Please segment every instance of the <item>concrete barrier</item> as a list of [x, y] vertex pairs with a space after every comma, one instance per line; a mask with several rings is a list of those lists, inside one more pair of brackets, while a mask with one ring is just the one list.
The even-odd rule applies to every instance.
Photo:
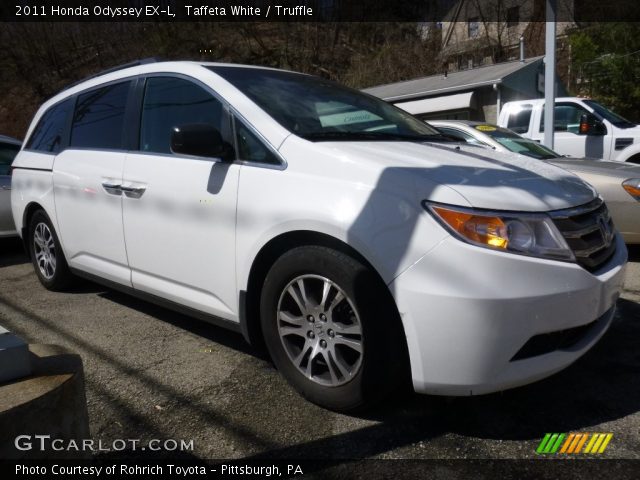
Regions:
[[[81, 357], [55, 345], [29, 345], [29, 353], [32, 371], [29, 376], [0, 384], [0, 458], [7, 459], [85, 458], [91, 457], [91, 452], [83, 452], [69, 447], [71, 441], [81, 446], [83, 439], [90, 439], [82, 362]], [[50, 442], [55, 439], [61, 439], [54, 444]], [[43, 439], [35, 436], [50, 436]]]

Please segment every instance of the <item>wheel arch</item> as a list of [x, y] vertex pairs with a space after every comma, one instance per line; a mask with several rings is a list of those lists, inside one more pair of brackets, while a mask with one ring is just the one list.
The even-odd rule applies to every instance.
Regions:
[[[242, 332], [246, 340], [251, 344], [260, 348], [264, 347], [259, 310], [260, 296], [264, 280], [273, 263], [283, 254], [292, 248], [303, 246], [324, 246], [341, 252], [351, 256], [371, 270], [384, 287], [384, 291], [388, 293], [389, 299], [395, 307], [395, 300], [379, 272], [367, 259], [354, 248], [345, 242], [328, 234], [306, 230], [296, 230], [280, 234], [268, 241], [259, 251], [252, 263], [249, 273], [246, 290], [240, 290], [240, 320]], [[403, 328], [400, 320], [400, 327]]]
[[29, 257], [31, 260], [31, 253], [28, 247], [28, 228], [30, 221], [32, 217], [36, 211], [41, 210], [50, 218], [44, 207], [39, 203], [35, 201], [30, 201], [26, 206], [23, 213], [22, 217], [22, 224], [20, 227], [20, 232], [23, 246]]

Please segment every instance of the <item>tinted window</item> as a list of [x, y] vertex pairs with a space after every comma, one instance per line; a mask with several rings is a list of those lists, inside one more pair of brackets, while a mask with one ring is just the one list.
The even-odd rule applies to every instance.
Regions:
[[273, 152], [270, 151], [257, 135], [244, 125], [240, 120], [236, 119], [235, 121], [238, 150], [238, 159], [255, 162], [274, 164], [280, 164], [280, 162]]
[[21, 146], [7, 143], [0, 143], [0, 175], [8, 175], [10, 166], [13, 160], [17, 154]]
[[507, 127], [515, 132], [520, 133], [526, 133], [529, 129], [532, 107], [531, 105], [523, 105], [520, 109], [514, 110], [509, 116]]
[[77, 147], [111, 149], [119, 149], [123, 147], [123, 130], [126, 105], [128, 97], [130, 82], [125, 82], [107, 86], [81, 95], [78, 98], [73, 118], [70, 146]]
[[68, 99], [52, 107], [44, 113], [30, 137], [25, 148], [44, 152], [57, 153], [60, 151], [67, 120], [72, 104], [72, 99]]
[[173, 127], [187, 124], [202, 123], [210, 124], [223, 133], [223, 107], [221, 102], [203, 88], [187, 80], [169, 77], [154, 77], [148, 79], [146, 83], [142, 114], [140, 138], [140, 150], [161, 153], [171, 153], [170, 146], [171, 131]]
[[[582, 115], [588, 113], [586, 109], [577, 104], [569, 103], [564, 104], [560, 103], [555, 106], [554, 111], [554, 131], [563, 131], [578, 134], [580, 121]], [[540, 132], [544, 132], [544, 109], [541, 118]]]

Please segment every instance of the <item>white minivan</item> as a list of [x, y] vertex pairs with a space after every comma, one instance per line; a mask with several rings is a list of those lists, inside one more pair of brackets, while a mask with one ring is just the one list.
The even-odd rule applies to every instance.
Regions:
[[371, 404], [410, 378], [416, 392], [449, 395], [475, 395], [513, 387], [540, 379], [568, 366], [593, 346], [611, 324], [628, 254], [603, 201], [591, 187], [566, 171], [541, 162], [451, 142], [423, 122], [381, 100], [314, 76], [267, 68], [195, 62], [161, 62], [120, 68], [71, 86], [45, 103], [38, 111], [13, 166], [12, 212], [41, 282], [52, 291], [66, 288], [73, 276], [86, 277], [243, 333], [251, 343], [265, 343], [276, 367], [302, 395], [327, 408], [345, 411]]

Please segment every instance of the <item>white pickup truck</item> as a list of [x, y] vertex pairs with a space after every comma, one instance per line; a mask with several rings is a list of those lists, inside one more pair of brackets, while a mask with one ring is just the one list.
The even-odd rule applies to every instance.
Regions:
[[[554, 113], [555, 134], [553, 150], [571, 157], [586, 157], [625, 162], [640, 163], [640, 125], [632, 123], [593, 100], [574, 97], [556, 98]], [[523, 100], [505, 103], [499, 115], [498, 124], [514, 131], [525, 137], [542, 142], [544, 135], [544, 99]]]

